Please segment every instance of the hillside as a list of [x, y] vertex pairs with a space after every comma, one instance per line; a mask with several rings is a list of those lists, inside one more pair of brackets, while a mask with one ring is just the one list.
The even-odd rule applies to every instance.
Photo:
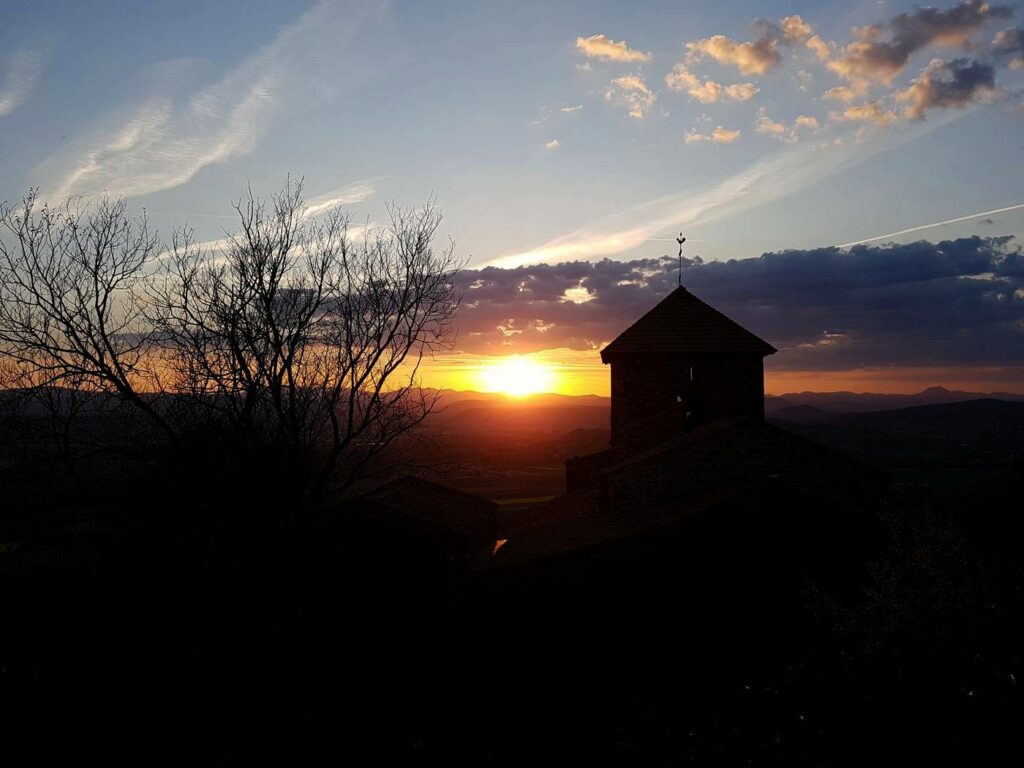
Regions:
[[918, 406], [873, 412], [832, 413], [807, 406], [789, 406], [769, 414], [769, 420], [803, 436], [844, 452], [882, 464], [935, 464], [982, 465], [1009, 462], [1024, 456], [1024, 403], [985, 398], [960, 402]]
[[856, 393], [847, 391], [790, 393], [777, 396], [768, 394], [765, 398], [766, 412], [773, 415], [780, 410], [797, 406], [805, 406], [836, 413], [883, 411], [918, 406], [963, 402], [981, 399], [993, 399], [1012, 402], [1024, 402], [1024, 395], [1004, 392], [984, 393], [950, 390], [936, 386], [911, 394]]

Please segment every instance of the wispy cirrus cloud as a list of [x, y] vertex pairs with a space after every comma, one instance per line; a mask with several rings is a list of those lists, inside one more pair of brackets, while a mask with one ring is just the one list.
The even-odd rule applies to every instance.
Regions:
[[957, 119], [963, 113], [949, 113], [939, 120], [908, 125], [900, 132], [883, 132], [857, 143], [830, 144], [825, 150], [809, 141], [774, 153], [754, 163], [744, 170], [707, 189], [669, 194], [620, 211], [528, 250], [513, 252], [488, 262], [488, 265], [507, 267], [580, 259], [590, 260], [624, 254], [650, 240], [678, 230], [681, 225], [691, 226], [730, 219], [740, 214], [785, 197], [858, 164], [878, 154], [895, 149]]
[[9, 114], [21, 106], [33, 89], [43, 67], [45, 53], [40, 50], [19, 50], [7, 57], [0, 58], [0, 116]]
[[275, 38], [217, 81], [179, 99], [164, 84], [137, 105], [124, 107], [107, 116], [95, 130], [74, 140], [40, 165], [32, 182], [41, 185], [43, 195], [51, 200], [106, 192], [114, 195], [137, 196], [169, 189], [186, 183], [205, 167], [249, 154], [257, 147], [276, 117], [285, 110], [321, 97], [323, 92], [311, 93], [312, 83], [343, 91], [352, 82], [333, 74], [342, 70], [352, 79], [365, 72], [365, 68], [339, 66], [350, 59], [349, 46], [379, 5], [371, 2], [357, 8], [322, 1], [280, 31]]
[[374, 195], [376, 190], [371, 181], [359, 181], [312, 198], [307, 201], [306, 217], [314, 217], [330, 210], [341, 206], [358, 204], [368, 199]]
[[704, 191], [667, 195], [616, 213], [603, 220], [552, 240], [535, 249], [502, 257], [488, 263], [504, 267], [578, 259], [594, 259], [623, 253], [666, 231], [677, 229], [679, 225], [709, 220], [752, 207], [791, 191], [817, 177], [810, 169], [815, 168], [818, 175], [826, 173], [824, 164], [810, 162], [814, 157], [811, 152], [793, 151], [772, 156]]

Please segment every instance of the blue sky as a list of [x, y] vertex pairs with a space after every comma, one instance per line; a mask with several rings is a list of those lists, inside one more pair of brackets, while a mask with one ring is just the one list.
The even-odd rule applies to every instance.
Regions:
[[387, 203], [420, 204], [433, 195], [446, 215], [443, 227], [468, 263], [458, 345], [436, 370], [465, 370], [502, 354], [539, 355], [578, 379], [571, 391], [607, 391], [607, 377], [594, 352], [675, 285], [674, 235], [685, 230], [688, 256], [704, 259], [686, 280], [780, 349], [766, 364], [770, 391], [788, 387], [908, 390], [933, 384], [1024, 391], [1024, 187], [1024, 10], [1011, 3], [946, 0], [936, 7], [897, 3], [535, 2], [445, 3], [379, 2], [40, 2], [29, 7], [0, 0], [0, 200], [16, 200], [32, 185], [48, 200], [110, 193], [144, 209], [164, 236], [188, 222], [199, 240], [214, 242], [235, 226], [230, 204], [250, 185], [262, 197], [279, 189], [287, 174], [304, 177], [307, 198], [316, 212], [344, 204], [359, 223], [382, 221]]
[[[1024, 79], [1011, 51], [997, 57], [981, 50], [1020, 18], [968, 2], [976, 18], [953, 31], [963, 37], [918, 44], [892, 79], [872, 81], [850, 102], [823, 97], [830, 88], [852, 86], [829, 62], [841, 61], [859, 26], [882, 24], [878, 39], [892, 39], [888, 20], [915, 7], [905, 3], [713, 3], [687, 2], [573, 3], [247, 3], [38, 3], [7, 14], [0, 36], [0, 198], [15, 199], [30, 185], [41, 185], [43, 195], [124, 193], [165, 231], [188, 220], [203, 238], [216, 239], [231, 222], [229, 204], [249, 182], [259, 193], [273, 192], [287, 173], [304, 176], [309, 198], [348, 200], [357, 216], [375, 219], [391, 199], [411, 205], [434, 193], [446, 214], [445, 226], [474, 264], [655, 256], [675, 249], [666, 239], [683, 227], [704, 259], [743, 258], [774, 250], [840, 244], [1024, 201], [1018, 173], [1024, 157], [1020, 89]], [[919, 120], [906, 117], [911, 101], [897, 99], [935, 58], [947, 62], [967, 54], [993, 62], [996, 85], [952, 106], [928, 108]], [[797, 18], [807, 27], [769, 44], [779, 60], [760, 72], [700, 50], [700, 43], [721, 35], [739, 45], [764, 37], [755, 20]], [[894, 238], [898, 241], [975, 234], [1021, 234], [1024, 209]], [[702, 101], [687, 92], [686, 77], [700, 85], [745, 86], [751, 98]], [[844, 110], [878, 101], [878, 122], [843, 119]], [[813, 37], [825, 45], [823, 62], [808, 41]], [[680, 65], [683, 79], [665, 80]]]

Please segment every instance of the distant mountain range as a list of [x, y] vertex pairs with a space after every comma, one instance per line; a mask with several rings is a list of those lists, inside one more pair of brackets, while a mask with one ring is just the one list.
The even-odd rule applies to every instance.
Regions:
[[768, 419], [782, 427], [845, 453], [884, 465], [891, 462], [944, 465], [997, 465], [1021, 460], [1024, 456], [1024, 402], [986, 398], [957, 402], [947, 402], [877, 411], [834, 413], [806, 405], [787, 406], [769, 414]]
[[[836, 392], [827, 393], [807, 392], [765, 397], [767, 420], [822, 444], [882, 466], [931, 464], [935, 465], [1002, 464], [1024, 456], [1024, 395], [1009, 393], [984, 394], [933, 387], [914, 394], [891, 394]], [[521, 399], [493, 393], [444, 391], [441, 400], [443, 410], [427, 419], [426, 427], [440, 438], [464, 449], [465, 460], [478, 460], [498, 449], [546, 457], [571, 455], [603, 447], [608, 440], [610, 398], [595, 396], [538, 395]]]
[[[889, 394], [840, 392], [812, 392], [790, 393], [779, 396], [769, 395], [765, 397], [765, 413], [774, 416], [784, 409], [808, 407], [834, 413], [848, 413], [890, 410], [918, 406], [943, 404], [985, 399], [1019, 402], [1024, 402], [1024, 394], [998, 392], [992, 393], [979, 393], [950, 390], [937, 386], [912, 394]], [[800, 411], [788, 411], [792, 416]]]
[[[766, 413], [773, 416], [785, 410], [787, 419], [797, 420], [802, 409], [809, 417], [815, 411], [838, 413], [858, 413], [986, 399], [1014, 402], [1024, 402], [1024, 394], [1000, 392], [982, 393], [951, 390], [937, 386], [912, 394], [855, 393], [846, 391], [830, 392], [804, 392], [765, 396]], [[574, 407], [609, 408], [611, 398], [594, 395], [575, 396], [555, 394], [544, 394], [518, 398], [499, 393], [441, 390], [443, 408], [452, 413], [468, 408], [493, 407], [520, 410], [530, 410], [542, 407]]]

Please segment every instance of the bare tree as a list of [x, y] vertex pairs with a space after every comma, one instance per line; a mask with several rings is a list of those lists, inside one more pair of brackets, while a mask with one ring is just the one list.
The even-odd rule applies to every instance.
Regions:
[[[301, 482], [313, 501], [388, 465], [389, 449], [418, 426], [436, 405], [436, 397], [417, 386], [422, 360], [454, 341], [454, 316], [460, 299], [452, 279], [459, 266], [451, 243], [436, 251], [433, 244], [442, 217], [431, 201], [418, 212], [391, 206], [386, 224], [353, 228], [348, 217], [338, 209], [318, 218], [307, 215], [300, 182], [289, 181], [268, 205], [249, 192], [236, 204], [241, 228], [220, 247], [198, 244], [189, 228], [175, 233], [168, 249], [162, 250], [142, 219], [131, 220], [123, 201], [104, 201], [94, 209], [39, 209], [32, 193], [18, 210], [5, 206], [0, 217], [12, 244], [0, 243], [0, 278], [3, 282], [0, 342], [16, 367], [51, 385], [74, 378], [138, 406], [175, 446], [183, 446], [197, 433], [217, 432], [239, 462], [261, 455], [297, 472], [288, 481]], [[150, 393], [168, 395], [158, 408]]]
[[177, 442], [177, 435], [146, 394], [153, 391], [155, 382], [147, 354], [151, 336], [138, 301], [146, 268], [158, 252], [158, 242], [145, 217], [131, 218], [125, 201], [104, 199], [91, 208], [74, 199], [55, 209], [38, 203], [36, 190], [31, 190], [18, 207], [0, 204], [0, 351], [5, 359], [5, 385], [40, 391], [49, 388], [112, 394], [136, 407], [170, 442]]

